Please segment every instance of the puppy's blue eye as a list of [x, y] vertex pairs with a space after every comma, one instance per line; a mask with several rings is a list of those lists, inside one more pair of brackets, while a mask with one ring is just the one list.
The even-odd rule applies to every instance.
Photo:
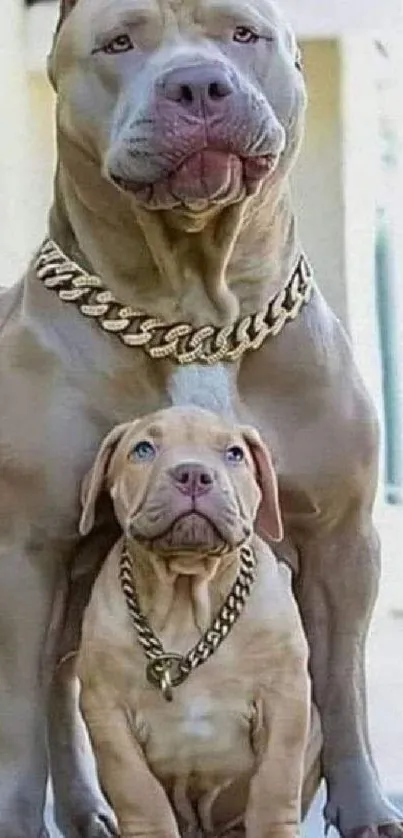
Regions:
[[225, 454], [227, 462], [234, 463], [240, 463], [245, 459], [245, 455], [243, 449], [237, 445], [228, 447]]
[[156, 455], [156, 449], [152, 443], [147, 440], [142, 440], [135, 445], [131, 452], [131, 459], [145, 461], [150, 461], [154, 459]]

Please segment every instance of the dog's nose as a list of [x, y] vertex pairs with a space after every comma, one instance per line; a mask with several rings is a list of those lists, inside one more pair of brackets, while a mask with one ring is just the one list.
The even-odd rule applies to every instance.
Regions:
[[234, 87], [224, 68], [210, 65], [199, 65], [194, 67], [172, 70], [167, 73], [161, 83], [160, 89], [163, 97], [178, 104], [185, 109], [191, 112], [203, 113], [204, 110], [216, 109], [222, 105], [223, 101], [234, 92]]
[[174, 467], [170, 471], [170, 476], [177, 489], [184, 494], [196, 497], [206, 493], [210, 491], [214, 483], [214, 472], [210, 469], [202, 464], [191, 462], [186, 462]]

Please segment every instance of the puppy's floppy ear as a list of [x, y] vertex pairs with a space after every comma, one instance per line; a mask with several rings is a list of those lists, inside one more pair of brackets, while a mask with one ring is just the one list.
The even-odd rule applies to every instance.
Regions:
[[106, 474], [114, 449], [127, 429], [135, 424], [131, 422], [115, 426], [107, 435], [104, 439], [99, 449], [92, 467], [88, 473], [84, 478], [81, 488], [81, 498], [82, 512], [79, 527], [80, 534], [84, 536], [90, 532], [94, 525], [96, 502], [103, 488]]
[[242, 433], [254, 461], [256, 472], [256, 477], [261, 493], [261, 500], [256, 521], [256, 530], [263, 538], [278, 542], [283, 539], [283, 527], [280, 510], [277, 479], [269, 451], [263, 442], [258, 432], [253, 428], [242, 428]]

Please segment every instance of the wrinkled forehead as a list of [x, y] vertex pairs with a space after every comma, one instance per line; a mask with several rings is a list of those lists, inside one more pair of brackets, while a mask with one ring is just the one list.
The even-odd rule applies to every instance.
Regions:
[[232, 19], [249, 18], [253, 17], [260, 18], [277, 28], [281, 28], [285, 26], [283, 17], [277, 5], [270, 0], [206, 0], [79, 0], [78, 5], [87, 25], [95, 30], [108, 28], [114, 25], [135, 23], [142, 20], [151, 19], [158, 19], [164, 24], [174, 21], [180, 25], [185, 25], [190, 22], [201, 22], [218, 17]]
[[145, 438], [151, 440], [163, 449], [186, 448], [210, 448], [214, 450], [225, 448], [231, 442], [242, 439], [241, 434], [237, 427], [227, 422], [220, 417], [195, 408], [187, 410], [171, 408], [144, 419], [129, 429], [122, 440], [121, 446], [126, 452], [138, 441]]

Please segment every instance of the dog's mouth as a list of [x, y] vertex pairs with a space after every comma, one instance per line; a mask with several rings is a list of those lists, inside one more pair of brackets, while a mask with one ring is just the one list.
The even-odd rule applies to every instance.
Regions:
[[177, 167], [155, 182], [147, 183], [134, 180], [110, 172], [109, 176], [118, 188], [135, 196], [137, 202], [151, 209], [165, 209], [179, 207], [195, 212], [203, 212], [213, 204], [220, 204], [233, 200], [239, 200], [246, 196], [255, 194], [263, 180], [274, 173], [281, 154], [267, 154], [259, 156], [242, 157], [230, 151], [208, 147], [196, 151], [181, 161]]
[[235, 547], [234, 541], [226, 531], [206, 513], [193, 509], [175, 516], [164, 529], [157, 532], [147, 532], [136, 522], [132, 521], [129, 526], [129, 532], [130, 536], [144, 543], [154, 552], [162, 554], [189, 554], [193, 555], [197, 553], [204, 555], [219, 554]]
[[225, 538], [216, 525], [208, 516], [198, 511], [193, 511], [181, 514], [173, 521], [165, 531], [152, 539], [152, 547], [158, 552], [168, 553], [177, 552], [202, 552], [203, 554], [221, 552], [227, 547]]

